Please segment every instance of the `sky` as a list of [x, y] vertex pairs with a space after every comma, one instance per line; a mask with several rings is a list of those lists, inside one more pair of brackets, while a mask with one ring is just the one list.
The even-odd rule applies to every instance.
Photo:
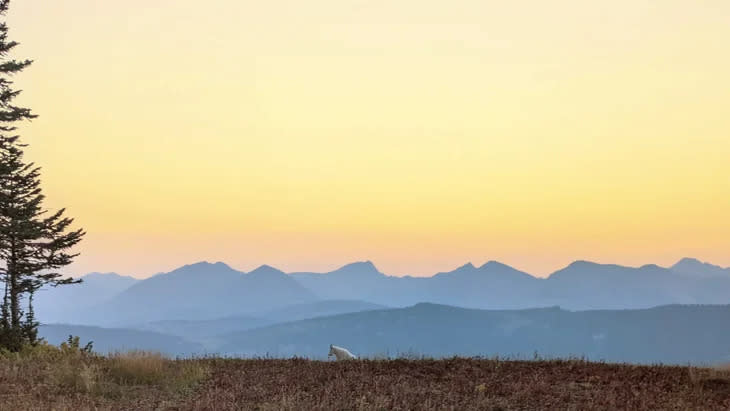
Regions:
[[224, 262], [247, 271], [265, 263], [287, 271], [328, 271], [352, 261], [372, 260], [385, 274], [428, 275], [462, 265], [497, 260], [542, 277], [578, 259], [629, 265], [670, 265], [686, 255], [730, 267], [730, 56], [730, 2], [719, 0], [512, 1], [468, 0], [314, 0], [306, 1], [192, 0], [62, 1], [14, 0], [8, 18], [11, 39], [21, 43], [12, 56], [33, 59], [35, 64], [14, 79], [23, 93], [18, 100], [41, 116], [20, 128], [31, 160], [42, 166], [48, 208], [65, 208], [88, 233], [69, 272], [111, 271], [142, 277], [201, 260]]

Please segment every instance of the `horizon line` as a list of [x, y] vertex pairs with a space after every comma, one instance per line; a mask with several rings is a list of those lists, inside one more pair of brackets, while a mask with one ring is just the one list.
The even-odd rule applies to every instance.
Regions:
[[334, 269], [325, 271], [304, 271], [300, 270], [286, 271], [270, 264], [260, 264], [247, 271], [235, 268], [230, 264], [223, 261], [210, 261], [206, 259], [180, 265], [166, 271], [158, 271], [147, 276], [141, 277], [129, 274], [124, 274], [113, 271], [93, 271], [78, 275], [79, 279], [93, 274], [102, 275], [115, 275], [132, 278], [138, 280], [142, 280], [169, 273], [191, 266], [205, 264], [213, 266], [221, 264], [232, 270], [237, 271], [243, 274], [248, 274], [263, 268], [271, 268], [288, 275], [299, 274], [328, 274], [342, 269], [349, 266], [360, 264], [370, 264], [378, 273], [390, 277], [402, 278], [406, 277], [417, 278], [430, 278], [440, 274], [450, 273], [469, 266], [475, 269], [479, 270], [491, 264], [498, 264], [538, 279], [547, 279], [556, 273], [568, 268], [577, 263], [586, 263], [601, 266], [615, 266], [625, 268], [639, 269], [650, 266], [655, 266], [666, 269], [670, 269], [682, 262], [687, 260], [704, 265], [709, 265], [724, 270], [730, 270], [730, 267], [725, 267], [693, 257], [681, 257], [674, 263], [668, 266], [651, 263], [642, 264], [637, 266], [612, 263], [599, 262], [586, 259], [577, 259], [560, 268], [552, 271], [544, 276], [539, 276], [506, 263], [496, 260], [489, 260], [480, 265], [475, 265], [471, 261], [467, 262], [447, 271], [439, 271], [428, 275], [396, 274], [389, 274], [381, 271], [375, 263], [369, 259], [355, 261], [343, 264]]

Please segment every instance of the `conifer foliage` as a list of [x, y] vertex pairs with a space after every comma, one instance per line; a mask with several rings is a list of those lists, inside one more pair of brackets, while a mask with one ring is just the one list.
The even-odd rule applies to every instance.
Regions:
[[[77, 254], [72, 254], [71, 249], [83, 238], [84, 230], [70, 230], [73, 219], [65, 216], [63, 209], [51, 214], [43, 208], [44, 197], [40, 185], [40, 168], [24, 160], [24, 144], [16, 133], [18, 122], [35, 118], [30, 109], [17, 106], [13, 103], [20, 91], [13, 88], [12, 76], [18, 73], [31, 64], [30, 60], [17, 61], [9, 57], [9, 52], [19, 43], [8, 40], [8, 28], [4, 20], [0, 25], [0, 280], [4, 285], [4, 292], [0, 306], [0, 347], [13, 351], [20, 350], [24, 344], [34, 344], [37, 340], [37, 323], [32, 304], [36, 292], [45, 285], [55, 286], [78, 283], [76, 279], [63, 277], [59, 270], [70, 263]], [[11, 0], [0, 0], [0, 16], [5, 16]]]

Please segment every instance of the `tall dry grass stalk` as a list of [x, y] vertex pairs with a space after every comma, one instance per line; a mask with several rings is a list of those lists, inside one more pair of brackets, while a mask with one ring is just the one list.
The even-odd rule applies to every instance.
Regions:
[[119, 384], [126, 385], [147, 385], [164, 383], [168, 376], [168, 372], [172, 366], [172, 361], [159, 352], [133, 351], [128, 352], [111, 354], [106, 361], [107, 373], [110, 379]]

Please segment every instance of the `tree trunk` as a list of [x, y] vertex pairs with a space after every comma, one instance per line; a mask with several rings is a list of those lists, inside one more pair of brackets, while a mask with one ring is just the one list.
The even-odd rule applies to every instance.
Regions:
[[8, 272], [10, 283], [9, 291], [10, 297], [10, 306], [11, 322], [10, 320], [11, 329], [16, 331], [20, 329], [21, 322], [21, 318], [20, 295], [18, 274], [16, 268], [16, 247], [15, 240], [11, 240], [11, 257], [8, 263]]

